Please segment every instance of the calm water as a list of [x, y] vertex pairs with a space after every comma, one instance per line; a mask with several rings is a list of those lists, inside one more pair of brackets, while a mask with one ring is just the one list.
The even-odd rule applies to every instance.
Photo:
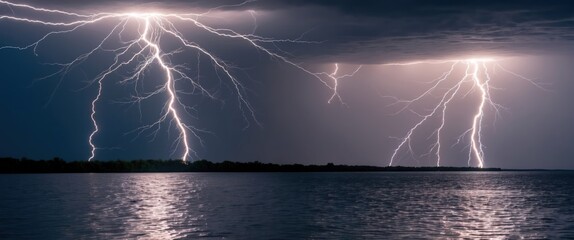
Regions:
[[35, 175], [0, 175], [0, 239], [166, 239], [199, 237], [221, 239], [282, 239], [445, 238], [502, 238], [507, 239], [574, 238], [574, 172], [435, 173], [185, 173], [153, 174], [57, 174]]

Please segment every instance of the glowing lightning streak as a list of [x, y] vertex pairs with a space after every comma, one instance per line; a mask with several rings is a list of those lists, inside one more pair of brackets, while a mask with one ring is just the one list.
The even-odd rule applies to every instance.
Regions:
[[[211, 98], [216, 98], [197, 81], [191, 78], [181, 69], [169, 65], [163, 57], [173, 53], [162, 53], [159, 41], [162, 34], [171, 36], [178, 40], [185, 48], [194, 50], [207, 57], [218, 71], [223, 72], [225, 77], [230, 80], [238, 99], [239, 107], [246, 118], [244, 109], [249, 112], [252, 119], [258, 123], [253, 108], [244, 95], [244, 86], [232, 74], [228, 65], [195, 42], [187, 40], [171, 21], [175, 20], [190, 22], [200, 29], [219, 37], [244, 40], [256, 49], [266, 54], [308, 74], [317, 79], [334, 92], [329, 102], [338, 95], [337, 90], [338, 80], [355, 74], [359, 69], [355, 70], [352, 74], [337, 76], [338, 64], [333, 74], [321, 73], [314, 73], [265, 47], [260, 44], [293, 43], [311, 43], [306, 41], [285, 39], [275, 39], [258, 36], [253, 33], [247, 34], [241, 34], [231, 29], [219, 28], [213, 28], [199, 21], [200, 17], [220, 8], [211, 9], [201, 14], [188, 13], [184, 14], [166, 14], [154, 12], [148, 13], [144, 12], [110, 13], [103, 12], [89, 15], [37, 7], [0, 0], [0, 4], [4, 4], [13, 8], [20, 8], [40, 13], [55, 15], [63, 15], [67, 18], [76, 18], [69, 21], [45, 21], [40, 19], [6, 15], [0, 15], [0, 19], [61, 28], [65, 29], [47, 33], [38, 40], [28, 45], [22, 46], [0, 46], [0, 49], [11, 49], [22, 50], [33, 49], [34, 55], [39, 45], [49, 37], [73, 32], [87, 25], [99, 23], [105, 20], [116, 19], [121, 20], [99, 44], [97, 47], [69, 62], [55, 64], [63, 68], [47, 78], [61, 73], [62, 77], [73, 67], [87, 59], [97, 51], [102, 51], [115, 53], [115, 61], [105, 70], [100, 73], [91, 83], [97, 83], [98, 91], [91, 103], [91, 112], [90, 117], [94, 128], [89, 136], [88, 141], [91, 148], [90, 160], [94, 159], [98, 148], [94, 142], [94, 138], [101, 131], [96, 118], [97, 110], [97, 105], [102, 96], [103, 88], [103, 80], [113, 73], [135, 62], [139, 63], [132, 75], [125, 78], [119, 83], [138, 82], [147, 68], [155, 61], [165, 73], [165, 82], [163, 86], [143, 96], [134, 96], [134, 101], [138, 103], [162, 92], [166, 92], [168, 97], [163, 114], [156, 122], [138, 128], [139, 133], [154, 128], [155, 135], [160, 130], [160, 125], [169, 118], [174, 122], [179, 132], [179, 136], [176, 141], [177, 145], [182, 144], [184, 149], [181, 158], [184, 162], [189, 159], [192, 149], [189, 144], [189, 132], [202, 143], [201, 139], [197, 133], [198, 129], [185, 124], [177, 107], [188, 108], [177, 96], [176, 80], [186, 80], [203, 94]], [[115, 49], [104, 49], [103, 46], [113, 34], [117, 34], [120, 39], [130, 21], [134, 21], [141, 27], [142, 21], [144, 26], [142, 33], [138, 28], [139, 38], [127, 41], [121, 40], [122, 46]], [[325, 78], [333, 79], [335, 85], [331, 86]], [[248, 0], [235, 6], [239, 6], [252, 1]], [[248, 13], [255, 19], [253, 12]]]
[[[487, 82], [481, 82], [478, 76], [478, 63], [475, 61], [470, 62], [474, 65], [474, 70], [472, 76], [473, 81], [474, 79], [474, 85], [478, 87], [480, 92], [480, 103], [477, 109], [477, 112], [473, 118], [472, 130], [471, 135], [471, 142], [472, 152], [478, 162], [478, 167], [482, 168], [484, 164], [484, 158], [483, 145], [481, 139], [482, 122], [484, 114], [484, 109], [486, 101], [488, 96], [486, 86]], [[470, 162], [470, 156], [469, 159]]]
[[149, 19], [150, 18], [146, 18], [145, 23], [145, 28], [142, 39], [150, 46], [154, 49], [154, 57], [160, 65], [166, 72], [166, 79], [165, 88], [169, 95], [169, 101], [168, 105], [169, 111], [172, 115], [179, 129], [180, 133], [179, 139], [183, 142], [184, 148], [184, 153], [181, 159], [185, 160], [188, 159], [190, 150], [185, 125], [183, 124], [178, 112], [174, 105], [176, 101], [175, 87], [173, 81], [171, 70], [164, 62], [160, 55], [160, 49], [158, 45], [151, 42], [148, 38], [148, 34], [150, 26]]
[[[450, 70], [444, 73], [442, 77], [434, 81], [434, 84], [422, 94], [410, 100], [401, 100], [391, 97], [397, 101], [391, 105], [402, 103], [405, 104], [397, 113], [404, 111], [412, 104], [419, 101], [433, 92], [438, 91], [440, 86], [447, 84], [447, 81], [452, 74], [457, 64], [462, 63], [466, 65], [465, 73], [461, 80], [457, 81], [455, 85], [448, 87], [436, 105], [425, 115], [418, 114], [422, 119], [414, 125], [400, 141], [398, 146], [394, 150], [389, 163], [391, 167], [398, 157], [399, 152], [406, 147], [411, 154], [415, 154], [411, 143], [415, 131], [440, 112], [440, 124], [432, 135], [436, 135], [436, 140], [426, 155], [433, 153], [436, 157], [436, 166], [440, 166], [442, 146], [441, 134], [446, 126], [446, 115], [448, 106], [459, 93], [462, 86], [466, 83], [471, 83], [473, 89], [478, 87], [479, 95], [479, 102], [476, 111], [473, 116], [471, 126], [461, 137], [461, 138], [468, 134], [470, 140], [468, 166], [473, 158], [476, 160], [478, 168], [484, 167], [484, 147], [482, 141], [482, 129], [485, 110], [486, 106], [492, 106], [497, 112], [501, 106], [493, 102], [490, 96], [490, 91], [491, 87], [489, 83], [491, 79], [488, 70], [486, 63], [492, 61], [492, 59], [469, 59], [465, 60], [454, 60], [430, 62], [431, 63], [452, 63]], [[401, 66], [425, 63], [426, 62], [413, 62], [415, 63], [395, 64], [386, 64], [393, 66]], [[485, 72], [479, 72], [482, 67]], [[471, 92], [464, 94], [465, 97]]]
[[323, 72], [319, 73], [316, 73], [316, 75], [322, 75], [327, 77], [332, 80], [333, 84], [330, 88], [332, 89], [332, 94], [328, 101], [329, 105], [335, 98], [338, 99], [341, 103], [345, 104], [340, 96], [338, 91], [339, 85], [339, 81], [342, 79], [352, 77], [362, 68], [362, 66], [358, 66], [353, 72], [347, 74], [341, 75], [339, 75], [339, 65], [338, 63], [334, 63], [334, 69], [332, 73]]
[[91, 148], [91, 154], [88, 160], [89, 161], [93, 160], [95, 157], [96, 152], [97, 148], [93, 141], [94, 136], [99, 132], [99, 125], [98, 127], [97, 121], [95, 117], [96, 113], [96, 105], [100, 98], [102, 93], [102, 82], [100, 79], [98, 82], [98, 91], [96, 97], [92, 100], [91, 105], [91, 111], [90, 118], [91, 118], [94, 129], [90, 135], [89, 136], [88, 142]]
[[329, 100], [328, 99], [328, 103], [331, 103], [334, 98], [337, 97], [341, 102], [342, 100], [339, 94], [338, 93], [338, 87], [339, 81], [338, 83], [339, 78], [336, 77], [339, 69], [339, 67], [338, 63], [335, 63], [335, 67], [333, 73], [329, 74], [329, 77], [334, 80], [332, 81], [334, 82], [333, 93]]

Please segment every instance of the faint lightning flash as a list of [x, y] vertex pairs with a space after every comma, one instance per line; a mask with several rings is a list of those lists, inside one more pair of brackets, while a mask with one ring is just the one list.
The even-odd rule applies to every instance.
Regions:
[[338, 90], [339, 80], [346, 78], [353, 77], [362, 67], [363, 66], [359, 66], [352, 72], [347, 74], [339, 75], [339, 65], [338, 63], [334, 63], [334, 69], [332, 73], [325, 73], [327, 72], [317, 73], [317, 74], [326, 76], [330, 79], [332, 80], [333, 84], [330, 88], [331, 88], [333, 92], [331, 96], [328, 101], [329, 105], [334, 99], [338, 99], [342, 104], [345, 104], [339, 94]]
[[[396, 102], [390, 105], [404, 104], [397, 113], [397, 114], [407, 109], [412, 105], [420, 101], [426, 97], [430, 97], [438, 95], [438, 103], [425, 114], [420, 114], [410, 110], [421, 118], [412, 128], [410, 128], [404, 137], [399, 139], [400, 143], [394, 150], [389, 163], [390, 167], [397, 159], [401, 150], [405, 150], [414, 155], [413, 148], [411, 142], [416, 131], [423, 125], [429, 122], [434, 118], [439, 118], [439, 124], [429, 138], [435, 136], [435, 141], [431, 146], [428, 153], [422, 155], [435, 155], [436, 159], [436, 166], [441, 166], [441, 154], [443, 147], [442, 133], [446, 125], [446, 117], [448, 106], [457, 96], [462, 98], [466, 97], [477, 90], [478, 101], [468, 129], [458, 138], [457, 143], [461, 142], [463, 138], [468, 137], [469, 145], [468, 161], [467, 163], [470, 167], [473, 158], [479, 168], [484, 167], [485, 159], [484, 146], [482, 137], [483, 123], [487, 107], [492, 107], [498, 116], [501, 106], [493, 101], [491, 95], [492, 88], [489, 66], [493, 66], [531, 83], [538, 87], [542, 88], [531, 79], [527, 78], [503, 68], [500, 64], [496, 63], [497, 60], [492, 58], [472, 58], [461, 60], [429, 61], [423, 61], [408, 63], [393, 63], [384, 65], [397, 66], [402, 66], [422, 64], [446, 64], [451, 63], [450, 69], [440, 77], [431, 82], [431, 87], [413, 99], [407, 100], [402, 100], [391, 96]], [[450, 79], [459, 64], [465, 67], [464, 74], [460, 80], [454, 81]], [[463, 89], [468, 86], [470, 90], [463, 92]]]
[[[198, 134], [200, 130], [185, 122], [182, 111], [187, 112], [188, 107], [181, 99], [179, 95], [186, 92], [176, 87], [176, 82], [185, 81], [193, 86], [192, 92], [198, 92], [213, 99], [215, 95], [201, 84], [198, 77], [194, 79], [187, 73], [188, 69], [180, 65], [172, 65], [169, 57], [185, 49], [194, 51], [200, 56], [207, 57], [213, 65], [217, 74], [229, 80], [238, 100], [239, 106], [245, 118], [250, 118], [257, 122], [253, 108], [246, 98], [244, 86], [232, 73], [230, 66], [198, 43], [190, 40], [176, 27], [175, 22], [183, 22], [214, 36], [245, 41], [249, 45], [273, 58], [311, 75], [335, 93], [329, 102], [337, 95], [337, 81], [347, 75], [336, 77], [337, 71], [326, 76], [335, 81], [335, 86], [331, 85], [323, 73], [314, 73], [288, 59], [264, 45], [268, 44], [274, 46], [278, 43], [310, 43], [306, 41], [286, 39], [275, 39], [255, 35], [255, 26], [252, 33], [242, 34], [232, 29], [213, 27], [201, 22], [202, 17], [222, 7], [209, 10], [203, 13], [188, 13], [134, 12], [100, 12], [92, 14], [82, 14], [59, 10], [43, 8], [0, 0], [0, 4], [6, 5], [12, 10], [10, 15], [0, 15], [0, 20], [39, 25], [55, 29], [30, 44], [23, 46], [2, 46], [0, 49], [32, 50], [36, 56], [38, 47], [49, 38], [71, 33], [89, 25], [102, 24], [113, 21], [112, 30], [104, 36], [97, 46], [69, 62], [56, 64], [62, 68], [48, 77], [60, 74], [63, 76], [75, 66], [82, 63], [97, 52], [110, 52], [115, 54], [113, 62], [90, 82], [96, 83], [98, 88], [97, 94], [91, 103], [91, 117], [93, 129], [88, 139], [91, 150], [89, 160], [94, 160], [98, 148], [95, 143], [95, 138], [100, 130], [97, 119], [97, 106], [102, 96], [104, 81], [112, 74], [130, 66], [136, 65], [120, 83], [137, 83], [141, 81], [145, 71], [156, 63], [164, 73], [163, 83], [150, 93], [133, 95], [133, 103], [139, 103], [156, 95], [163, 94], [167, 97], [161, 116], [154, 122], [136, 129], [140, 133], [151, 130], [154, 135], [167, 123], [176, 128], [179, 134], [174, 143], [174, 151], [182, 148], [181, 159], [184, 161], [189, 160], [191, 154], [196, 154], [190, 146], [190, 135], [203, 142]], [[180, 45], [180, 50], [173, 52], [163, 52], [161, 42], [162, 38], [170, 38]], [[119, 39], [119, 47], [112, 49], [103, 47], [115, 37]], [[136, 37], [126, 39], [128, 28], [135, 27]], [[245, 11], [254, 18], [254, 11]], [[53, 20], [55, 17], [66, 20]], [[251, 1], [247, 0], [242, 5]]]

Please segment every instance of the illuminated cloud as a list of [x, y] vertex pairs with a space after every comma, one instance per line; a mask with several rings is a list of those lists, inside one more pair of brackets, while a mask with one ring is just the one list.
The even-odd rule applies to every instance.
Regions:
[[426, 59], [464, 54], [482, 54], [495, 53], [499, 55], [541, 54], [569, 49], [574, 38], [574, 19], [571, 14], [574, 10], [574, 6], [566, 1], [551, 0], [547, 1], [498, 1], [494, 0], [476, 1], [450, 1], [446, 0], [434, 1], [415, 0], [401, 1], [382, 1], [370, 0], [358, 2], [349, 0], [330, 1], [326, 0], [266, 0], [252, 1], [230, 0], [208, 1], [185, 1], [181, 0], [159, 1], [146, 0], [134, 1], [106, 0], [92, 2], [76, 1], [46, 1], [32, 0], [37, 4], [64, 7], [86, 11], [93, 8], [164, 8], [169, 9], [199, 11], [220, 6], [219, 10], [232, 11], [253, 10], [257, 12], [265, 12], [271, 15], [258, 22], [260, 34], [297, 36], [303, 34], [306, 40], [323, 41], [311, 47], [305, 46], [289, 49], [296, 56], [324, 62], [335, 62], [376, 63], [415, 59]]

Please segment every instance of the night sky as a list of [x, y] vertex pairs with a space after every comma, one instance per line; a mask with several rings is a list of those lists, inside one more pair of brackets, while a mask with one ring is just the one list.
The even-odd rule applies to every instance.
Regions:
[[[273, 162], [277, 163], [387, 165], [397, 142], [420, 117], [408, 110], [396, 115], [389, 97], [412, 98], [423, 92], [428, 83], [450, 68], [450, 64], [420, 64], [405, 66], [390, 66], [384, 64], [494, 56], [505, 69], [535, 80], [543, 89], [499, 69], [492, 70], [493, 100], [505, 107], [498, 116], [489, 109], [484, 120], [485, 167], [574, 169], [574, 107], [574, 78], [574, 5], [564, 1], [501, 1], [497, 0], [437, 1], [415, 0], [400, 1], [264, 0], [243, 3], [239, 1], [132, 1], [104, 0], [94, 2], [29, 0], [20, 2], [42, 7], [83, 13], [133, 11], [189, 13], [202, 12], [222, 5], [202, 19], [207, 25], [278, 39], [297, 39], [305, 42], [269, 44], [265, 46], [313, 72], [332, 72], [335, 63], [339, 63], [341, 73], [349, 73], [363, 65], [356, 75], [339, 81], [339, 93], [345, 104], [338, 101], [327, 103], [333, 91], [309, 74], [253, 48], [244, 41], [211, 36], [176, 22], [184, 34], [233, 66], [233, 73], [246, 87], [245, 96], [255, 110], [256, 119], [243, 116], [232, 85], [213, 71], [213, 66], [196, 54], [183, 52], [170, 57], [171, 63], [185, 65], [194, 76], [199, 75], [206, 86], [215, 92], [217, 101], [194, 93], [181, 98], [191, 108], [185, 118], [187, 123], [205, 131], [200, 133], [203, 145], [194, 137], [188, 138], [197, 154], [193, 159]], [[44, 159], [58, 156], [68, 160], [87, 160], [90, 150], [87, 139], [93, 128], [90, 118], [90, 104], [98, 88], [89, 82], [114, 60], [104, 52], [96, 54], [63, 75], [49, 76], [61, 68], [53, 64], [68, 61], [95, 47], [110, 30], [110, 25], [98, 23], [71, 33], [48, 38], [36, 50], [0, 49], [0, 156]], [[134, 130], [158, 117], [163, 105], [161, 101], [148, 101], [140, 105], [127, 102], [136, 87], [117, 83], [130, 72], [119, 71], [108, 78], [103, 100], [98, 105], [98, 117], [101, 128], [95, 141], [100, 146], [95, 159], [177, 159], [181, 150], [174, 142], [177, 134], [169, 124], [155, 134], [147, 132], [138, 135]], [[466, 166], [467, 143], [451, 147], [469, 119], [468, 110], [475, 100], [469, 97], [454, 105], [447, 119], [450, 127], [445, 133], [444, 166]], [[26, 46], [58, 28], [0, 19], [0, 46]], [[394, 165], [434, 166], [434, 156], [422, 156], [428, 149], [428, 132], [416, 136], [415, 158], [405, 155]], [[0, 15], [15, 15], [31, 18], [43, 17], [36, 13], [0, 4]], [[163, 76], [156, 66], [146, 73], [145, 91]], [[166, 52], [179, 50], [167, 40], [163, 45]], [[42, 19], [57, 19], [54, 15]]]

